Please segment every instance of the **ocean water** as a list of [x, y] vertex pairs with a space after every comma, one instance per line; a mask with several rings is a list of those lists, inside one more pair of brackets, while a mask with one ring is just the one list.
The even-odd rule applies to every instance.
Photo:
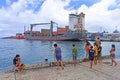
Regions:
[[[53, 56], [54, 50], [54, 46], [53, 48], [54, 43], [58, 43], [58, 46], [61, 47], [62, 51], [62, 59], [65, 60], [72, 60], [71, 49], [72, 49], [72, 44], [75, 44], [77, 46], [78, 50], [78, 58], [85, 58], [85, 51], [84, 49], [85, 43], [83, 40], [82, 42], [78, 41], [38, 41], [24, 40], [8, 39], [0, 39], [0, 72], [6, 71], [11, 68], [13, 67], [13, 59], [16, 54], [20, 54], [21, 58], [21, 62], [27, 64], [33, 64], [45, 62], [43, 61], [47, 58], [49, 62], [54, 61], [54, 54]], [[109, 50], [111, 49], [111, 45], [114, 44], [116, 45], [116, 56], [119, 56], [120, 54], [120, 42], [102, 42], [102, 55], [109, 55]], [[95, 42], [93, 41], [89, 43], [93, 44]]]

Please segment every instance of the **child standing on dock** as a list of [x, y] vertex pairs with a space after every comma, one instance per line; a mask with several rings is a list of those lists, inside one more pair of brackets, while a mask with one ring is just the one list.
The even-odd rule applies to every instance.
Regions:
[[100, 45], [98, 45], [98, 62], [101, 63], [102, 61], [102, 46]]
[[63, 67], [61, 68], [64, 69], [63, 65], [61, 52], [61, 48], [56, 45], [58, 44], [54, 44], [55, 50], [54, 49], [54, 54], [56, 58], [57, 62], [57, 71], [59, 68], [59, 66]]
[[72, 54], [74, 63], [74, 67], [76, 67], [77, 62], [77, 58], [78, 50], [76, 46], [74, 45], [76, 44], [71, 45], [73, 46], [72, 49]]
[[116, 67], [117, 63], [115, 60], [115, 46], [116, 45], [112, 44], [112, 47], [110, 51], [111, 63], [111, 67], [113, 64], [114, 62]]
[[98, 52], [98, 47], [96, 43], [94, 43], [94, 52], [95, 50], [94, 59], [94, 64], [96, 65], [97, 64]]
[[91, 46], [89, 42], [87, 40], [85, 46], [86, 55], [86, 59], [88, 59], [89, 55], [90, 46]]
[[97, 46], [101, 45], [101, 41], [99, 37], [95, 40], [95, 42]]
[[89, 52], [89, 56], [90, 64], [90, 68], [92, 68], [94, 58], [94, 54], [95, 52], [93, 48], [93, 46], [91, 46]]

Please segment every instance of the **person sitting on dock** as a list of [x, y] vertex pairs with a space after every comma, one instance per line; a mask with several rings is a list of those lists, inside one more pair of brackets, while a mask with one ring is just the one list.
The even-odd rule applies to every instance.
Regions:
[[20, 60], [20, 55], [18, 54], [14, 57], [13, 61], [13, 65], [14, 63], [15, 67], [17, 67], [18, 74], [19, 73], [20, 73], [23, 68], [24, 66], [25, 68], [25, 64], [22, 64]]

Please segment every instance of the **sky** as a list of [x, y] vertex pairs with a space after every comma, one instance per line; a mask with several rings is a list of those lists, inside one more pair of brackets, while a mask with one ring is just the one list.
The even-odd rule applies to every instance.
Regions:
[[[50, 22], [51, 20], [59, 24], [57, 25], [63, 27], [69, 25], [68, 21], [69, 14], [74, 13], [77, 11], [78, 14], [82, 12], [85, 13], [85, 29], [89, 32], [101, 32], [105, 31], [111, 33], [116, 29], [119, 31], [120, 31], [120, 0], [0, 0], [0, 37], [14, 36], [17, 33], [22, 33], [24, 32], [24, 28], [25, 26], [27, 31], [29, 29], [29, 25], [35, 23], [43, 23]], [[37, 29], [36, 29], [36, 30], [40, 31]]]

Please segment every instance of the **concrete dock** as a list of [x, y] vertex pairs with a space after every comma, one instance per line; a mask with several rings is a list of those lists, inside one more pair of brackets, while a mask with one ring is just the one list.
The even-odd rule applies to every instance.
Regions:
[[[93, 65], [93, 66], [92, 70], [89, 66], [89, 61], [77, 63], [77, 66], [75, 67], [74, 68], [73, 64], [65, 64], [65, 66], [64, 70], [60, 69], [61, 70], [57, 70], [55, 66], [54, 67], [38, 68], [39, 64], [35, 65], [34, 64], [34, 68], [31, 68], [27, 69], [22, 71], [21, 74], [16, 73], [11, 71], [11, 72], [0, 73], [0, 80], [120, 80], [120, 60], [118, 57], [117, 62], [117, 66], [110, 66], [111, 59], [110, 61], [110, 59], [106, 59], [102, 60], [102, 63], [98, 63], [97, 65]], [[30, 66], [32, 65], [27, 65], [27, 67], [32, 67]], [[33, 67], [33, 64], [32, 66]]]

